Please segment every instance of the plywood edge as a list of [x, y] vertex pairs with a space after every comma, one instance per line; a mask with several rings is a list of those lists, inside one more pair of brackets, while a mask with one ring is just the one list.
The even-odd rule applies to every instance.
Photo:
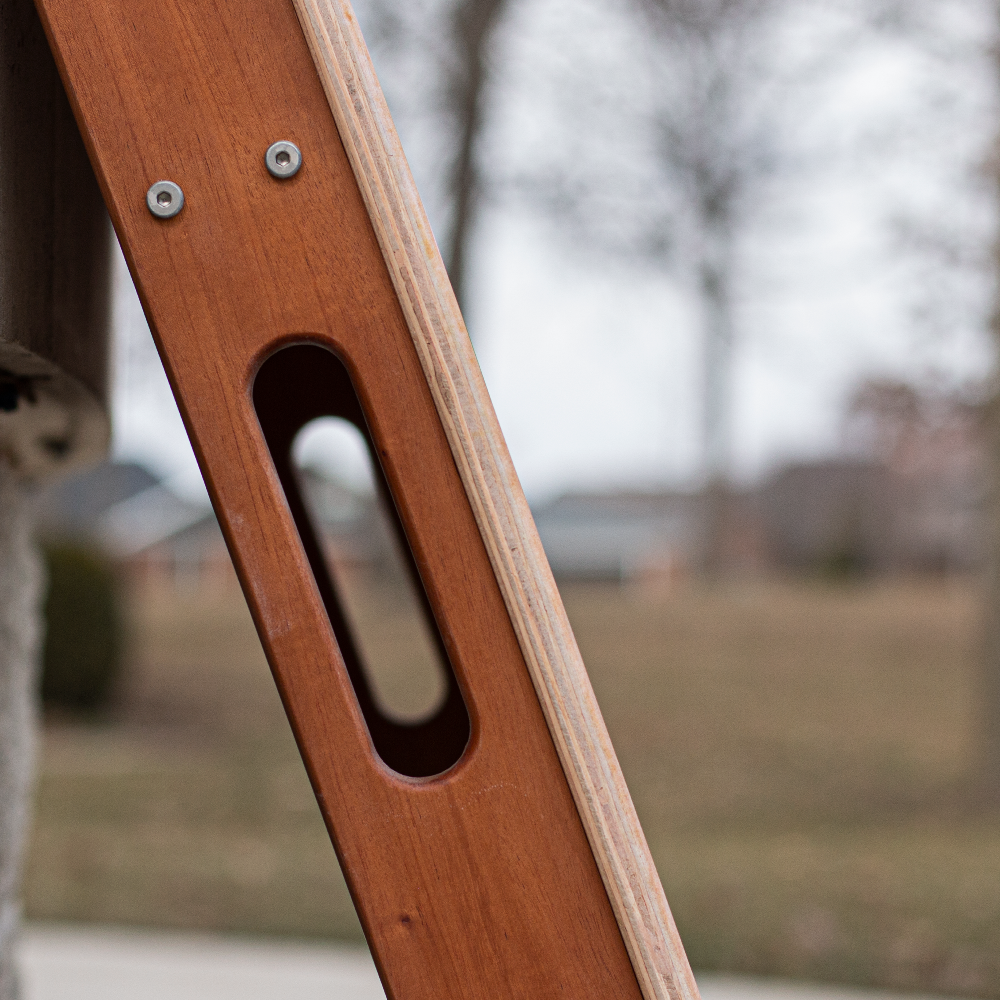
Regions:
[[698, 991], [531, 515], [512, 464], [429, 223], [424, 212], [353, 11], [346, 0], [293, 0], [379, 242], [486, 547], [644, 996], [649, 1000], [696, 1000]]

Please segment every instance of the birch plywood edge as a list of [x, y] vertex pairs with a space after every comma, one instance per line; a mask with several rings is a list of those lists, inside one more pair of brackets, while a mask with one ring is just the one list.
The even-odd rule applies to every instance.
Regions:
[[649, 1000], [696, 1000], [698, 992], [641, 828], [523, 493], [515, 473], [450, 284], [351, 6], [344, 0], [293, 0], [392, 279], [545, 715], [644, 996]]

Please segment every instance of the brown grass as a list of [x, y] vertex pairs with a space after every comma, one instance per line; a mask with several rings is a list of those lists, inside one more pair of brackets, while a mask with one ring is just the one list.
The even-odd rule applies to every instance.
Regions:
[[[761, 583], [667, 593], [596, 586], [565, 588], [567, 607], [694, 966], [1000, 998], [1000, 815], [979, 807], [973, 794], [976, 604], [972, 586], [937, 581], [837, 587], [817, 584]], [[30, 916], [296, 935], [358, 937], [357, 923], [244, 605], [239, 597], [181, 600], [148, 595], [134, 605], [134, 662], [118, 706], [99, 724], [50, 722], [26, 895]], [[398, 634], [384, 628], [387, 657], [397, 652]]]

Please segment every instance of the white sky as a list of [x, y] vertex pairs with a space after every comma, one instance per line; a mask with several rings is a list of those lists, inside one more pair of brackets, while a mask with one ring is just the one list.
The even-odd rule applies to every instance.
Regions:
[[[790, 179], [763, 201], [759, 218], [746, 237], [734, 398], [734, 469], [742, 480], [755, 478], [788, 459], [825, 454], [837, 449], [843, 401], [858, 379], [868, 375], [983, 377], [992, 359], [978, 325], [986, 286], [967, 276], [957, 297], [946, 288], [933, 303], [943, 318], [933, 333], [913, 322], [922, 286], [937, 288], [900, 256], [887, 223], [894, 211], [928, 220], [947, 219], [957, 240], [982, 244], [990, 205], [955, 180], [984, 143], [990, 91], [977, 66], [967, 59], [951, 81], [938, 78], [929, 103], [924, 65], [888, 45], [848, 75], [802, 131], [823, 134], [842, 147], [866, 135], [864, 158]], [[477, 235], [468, 319], [485, 377], [525, 489], [534, 500], [568, 489], [691, 484], [697, 477], [699, 446], [699, 345], [696, 303], [670, 275], [577, 254], [551, 223], [503, 203], [491, 206]], [[123, 261], [118, 260], [115, 301], [114, 454], [141, 461], [189, 496], [200, 493], [200, 477]], [[524, 0], [501, 42], [513, 74], [558, 51], [546, 84], [554, 93], [573, 46], [559, 35], [583, 0]], [[558, 136], [557, 110], [533, 78], [508, 80], [497, 92], [499, 132], [487, 143], [492, 157], [508, 157], [511, 170], [541, 136]], [[398, 122], [420, 186], [432, 184], [436, 137], [403, 107]], [[628, 34], [593, 0], [586, 0], [589, 32], [608, 16], [604, 40], [618, 38], [627, 60]], [[531, 33], [536, 23], [551, 35], [541, 41]]]

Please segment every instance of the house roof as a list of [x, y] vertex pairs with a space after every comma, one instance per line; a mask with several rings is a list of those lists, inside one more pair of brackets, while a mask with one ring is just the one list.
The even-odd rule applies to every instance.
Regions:
[[152, 473], [137, 463], [105, 461], [94, 467], [57, 483], [40, 493], [36, 506], [36, 523], [41, 534], [49, 536], [75, 535], [92, 536], [98, 529], [98, 523], [108, 509], [156, 485], [159, 481]]
[[107, 508], [97, 522], [95, 534], [105, 549], [116, 558], [128, 558], [154, 545], [165, 541], [204, 521], [207, 525], [216, 523], [214, 513], [203, 506], [182, 500], [163, 485], [158, 483]]

